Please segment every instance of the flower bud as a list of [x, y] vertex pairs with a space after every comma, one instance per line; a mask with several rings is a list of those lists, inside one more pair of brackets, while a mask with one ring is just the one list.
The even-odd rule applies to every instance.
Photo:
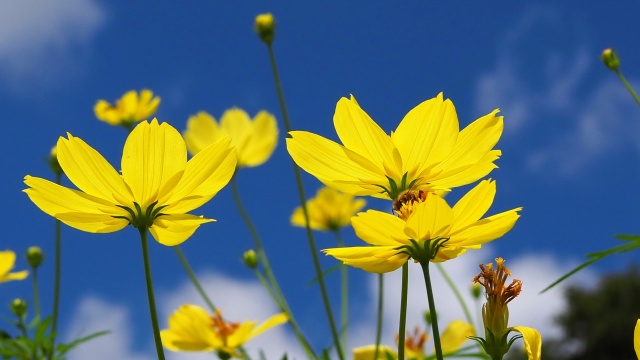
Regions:
[[479, 299], [482, 294], [482, 285], [481, 285], [478, 283], [473, 283], [471, 287], [471, 292], [474, 299]]
[[602, 52], [601, 59], [607, 68], [614, 71], [618, 71], [620, 63], [619, 59], [616, 53], [612, 49], [608, 48]]
[[253, 249], [252, 249], [245, 251], [243, 255], [243, 261], [246, 266], [252, 269], [256, 269], [259, 263], [259, 260], [256, 253]]
[[57, 146], [53, 146], [51, 150], [49, 158], [47, 162], [52, 170], [56, 175], [64, 173], [58, 161], [57, 154]]
[[424, 314], [424, 319], [428, 327], [432, 325], [432, 318], [431, 314], [429, 310], [426, 310]]
[[33, 246], [28, 248], [26, 256], [27, 261], [31, 267], [35, 269], [41, 265], [44, 259], [44, 253], [43, 253], [41, 248], [36, 246]]
[[255, 30], [261, 40], [267, 44], [271, 44], [273, 42], [275, 35], [275, 21], [273, 16], [271, 13], [261, 14], [255, 17]]
[[20, 317], [25, 315], [27, 310], [27, 304], [26, 300], [18, 298], [15, 298], [11, 303], [10, 307], [11, 311], [17, 316]]

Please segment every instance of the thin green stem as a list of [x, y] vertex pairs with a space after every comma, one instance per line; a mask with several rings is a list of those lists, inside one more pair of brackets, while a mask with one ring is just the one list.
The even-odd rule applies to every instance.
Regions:
[[33, 290], [34, 305], [35, 311], [35, 315], [39, 320], [41, 316], [40, 301], [39, 291], [38, 280], [38, 272], [36, 267], [32, 268]]
[[[53, 304], [51, 326], [51, 330], [52, 338], [51, 351], [48, 355], [49, 360], [53, 360], [54, 353], [57, 328], [59, 309], [61, 274], [61, 233], [61, 221], [57, 219], [55, 221], [55, 238], [54, 281]], [[56, 184], [60, 185], [62, 178], [62, 172], [56, 172]]]
[[618, 76], [634, 99], [639, 106], [640, 104], [640, 99], [631, 86], [623, 75], [621, 71], [619, 69], [615, 71]]
[[272, 297], [281, 310], [286, 313], [289, 319], [289, 323], [301, 344], [307, 353], [311, 358], [316, 358], [312, 348], [299, 327], [287, 302], [276, 278], [273, 272], [259, 235], [250, 217], [245, 209], [240, 197], [237, 182], [237, 171], [231, 179], [231, 186], [235, 204], [249, 231], [254, 242], [255, 249], [260, 262], [264, 269], [265, 276], [268, 282], [268, 289], [263, 282], [268, 292], [272, 292]]
[[[344, 357], [330, 302], [327, 291], [318, 255], [318, 251], [314, 239], [313, 233], [310, 227], [308, 210], [306, 204], [306, 196], [304, 190], [300, 169], [292, 159], [293, 167], [297, 185], [299, 197], [305, 220], [305, 224], [306, 232], [316, 274], [321, 292], [324, 305], [333, 339], [339, 359], [344, 360]], [[275, 57], [272, 44], [267, 44], [268, 51], [275, 84], [285, 126], [286, 132], [290, 132], [291, 128], [288, 113], [279, 75], [277, 69]]]
[[405, 336], [407, 304], [408, 288], [408, 261], [402, 267], [402, 284], [401, 293], [400, 316], [399, 326], [398, 343], [398, 360], [405, 360]]
[[379, 348], [381, 340], [382, 327], [383, 321], [383, 292], [384, 282], [383, 275], [381, 272], [378, 276], [378, 304], [377, 313], [376, 334], [375, 345], [376, 345], [373, 359], [378, 359]]
[[157, 354], [159, 360], [164, 360], [165, 358], [163, 350], [158, 321], [152, 281], [151, 267], [149, 258], [148, 247], [147, 229], [142, 227], [139, 231], [141, 239], [143, 257], [145, 272], [146, 285], [148, 298], [149, 308]]
[[439, 360], [443, 360], [442, 350], [438, 325], [437, 313], [434, 300], [433, 293], [429, 271], [429, 261], [421, 261], [420, 263], [423, 270], [424, 278], [426, 287], [429, 306], [430, 313], [432, 320], [432, 328], [436, 358]]
[[441, 263], [436, 263], [436, 266], [450, 288], [453, 292], [461, 307], [465, 315], [465, 317], [468, 323], [473, 326], [474, 323], [473, 318], [464, 299], [463, 299], [459, 290], [448, 274], [444, 268]]
[[[349, 321], [348, 320], [348, 312], [349, 304], [348, 300], [349, 296], [348, 285], [348, 267], [342, 263], [341, 272], [341, 328], [342, 344], [343, 348], [347, 349], [347, 330]], [[344, 247], [344, 242], [341, 235], [339, 230], [334, 231], [338, 247]]]
[[206, 293], [197, 278], [184, 254], [181, 249], [179, 245], [173, 246], [173, 248], [188, 276], [194, 286], [209, 308], [211, 312], [215, 312], [216, 308], [212, 301]]

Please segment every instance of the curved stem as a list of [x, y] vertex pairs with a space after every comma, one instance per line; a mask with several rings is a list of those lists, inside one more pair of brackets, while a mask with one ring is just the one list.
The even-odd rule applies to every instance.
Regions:
[[466, 320], [469, 324], [473, 326], [474, 324], [473, 318], [459, 290], [448, 274], [444, 268], [441, 263], [436, 263], [436, 266], [450, 288], [453, 292], [461, 307], [465, 315]]
[[405, 340], [406, 316], [407, 306], [408, 284], [408, 261], [402, 267], [402, 281], [401, 296], [400, 319], [399, 323], [398, 346], [398, 360], [405, 360]]
[[640, 105], [640, 99], [631, 86], [623, 75], [620, 70], [616, 70], [616, 73], [636, 102]]
[[144, 229], [139, 229], [141, 240], [144, 265], [145, 272], [146, 286], [148, 298], [149, 308], [157, 354], [159, 360], [165, 360], [159, 328], [152, 281], [150, 261], [149, 260], [147, 230], [145, 227]]
[[[348, 300], [349, 296], [348, 285], [348, 267], [342, 263], [341, 270], [341, 329], [342, 344], [343, 348], [347, 349], [347, 330], [349, 321], [348, 320], [348, 311], [349, 305]], [[338, 247], [344, 247], [344, 242], [341, 235], [339, 230], [334, 231]]]
[[[333, 339], [339, 359], [344, 360], [344, 357], [331, 307], [321, 267], [318, 256], [318, 252], [313, 235], [312, 231], [309, 224], [309, 217], [306, 202], [306, 196], [304, 191], [300, 169], [292, 159], [293, 167], [297, 185], [299, 197], [305, 220], [305, 224], [306, 232], [316, 274], [320, 288], [323, 301]], [[290, 123], [280, 79], [277, 69], [273, 48], [271, 44], [267, 44], [270, 61], [277, 93], [284, 121], [285, 127], [287, 133], [291, 131]]]
[[429, 271], [429, 261], [421, 261], [420, 263], [423, 271], [427, 293], [429, 308], [432, 320], [432, 328], [436, 357], [438, 360], [442, 360], [443, 358], [439, 332], [438, 325], [437, 313], [434, 300]]
[[265, 276], [268, 282], [269, 287], [267, 287], [265, 282], [261, 281], [276, 303], [280, 307], [282, 311], [286, 313], [289, 319], [289, 323], [308, 356], [315, 359], [316, 357], [311, 346], [304, 336], [296, 321], [271, 268], [269, 261], [257, 231], [251, 219], [243, 206], [239, 193], [237, 182], [237, 171], [231, 179], [231, 186], [235, 204], [249, 231], [252, 237], [258, 258], [264, 269]]
[[373, 359], [378, 359], [379, 348], [381, 340], [381, 336], [383, 320], [383, 284], [384, 286], [383, 275], [381, 272], [378, 276], [378, 304], [377, 315], [376, 332], [376, 336], [375, 345], [376, 345]]
[[216, 308], [212, 301], [208, 296], [202, 287], [184, 254], [178, 244], [177, 246], [173, 246], [174, 250], [187, 274], [192, 283], [209, 308], [211, 312], [215, 313]]

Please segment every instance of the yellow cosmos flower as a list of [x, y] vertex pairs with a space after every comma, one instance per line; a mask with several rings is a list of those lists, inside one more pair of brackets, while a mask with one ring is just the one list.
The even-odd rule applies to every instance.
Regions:
[[[508, 327], [509, 315], [508, 304], [520, 294], [522, 289], [522, 282], [516, 278], [507, 286], [506, 282], [511, 272], [504, 264], [503, 258], [496, 258], [497, 268], [493, 269], [493, 264], [480, 265], [481, 272], [473, 279], [474, 283], [478, 283], [484, 287], [487, 301], [482, 307], [482, 314], [485, 331], [485, 339], [474, 337], [473, 339], [479, 342], [487, 354], [494, 358], [502, 358], [517, 337], [522, 337], [527, 355], [529, 360], [541, 360], [541, 346], [542, 342], [540, 333], [536, 329], [520, 326]], [[509, 332], [519, 332], [519, 336], [508, 339]]]
[[124, 146], [121, 165], [121, 176], [107, 161], [103, 156], [79, 138], [68, 134], [68, 139], [61, 137], [57, 143], [58, 160], [67, 177], [82, 191], [70, 189], [37, 177], [25, 176], [25, 184], [30, 187], [24, 191], [42, 211], [79, 230], [95, 233], [115, 232], [131, 224], [138, 229], [149, 229], [156, 241], [169, 246], [177, 245], [189, 238], [200, 225], [214, 220], [186, 213], [208, 202], [230, 179], [236, 167], [236, 154], [227, 137], [221, 139], [202, 151], [187, 162], [187, 150], [180, 133], [167, 123], [159, 124], [155, 119], [151, 122], [140, 122], [129, 135]]
[[95, 104], [94, 109], [95, 117], [112, 125], [121, 125], [130, 128], [134, 122], [148, 119], [155, 113], [160, 102], [160, 97], [153, 97], [153, 91], [146, 89], [142, 89], [139, 94], [134, 90], [128, 91], [113, 105], [104, 100], [100, 100]]
[[25, 279], [28, 275], [28, 271], [26, 270], [15, 272], [9, 272], [13, 269], [15, 262], [16, 256], [14, 252], [9, 250], [4, 251], [0, 251], [0, 283], [15, 280], [21, 280]]
[[287, 142], [287, 148], [294, 161], [303, 169], [327, 185], [340, 191], [357, 195], [367, 195], [395, 200], [404, 191], [411, 188], [415, 190], [444, 191], [454, 187], [469, 184], [489, 174], [497, 166], [493, 163], [502, 153], [498, 150], [492, 150], [502, 134], [503, 126], [503, 116], [496, 116], [498, 109], [478, 119], [460, 132], [454, 104], [440, 93], [437, 97], [423, 102], [409, 112], [390, 136], [381, 129], [358, 104], [353, 96], [349, 99], [343, 98], [338, 101], [333, 122], [342, 145], [312, 133], [301, 131], [292, 131]]
[[[311, 228], [317, 230], [329, 230], [336, 231], [345, 226], [349, 225], [352, 217], [366, 205], [366, 201], [362, 199], [355, 199], [353, 195], [341, 193], [331, 188], [324, 187], [318, 190], [316, 197], [307, 201], [307, 209]], [[291, 217], [291, 223], [296, 226], [305, 227], [306, 224], [302, 207], [298, 207], [294, 211]]]
[[[453, 320], [447, 327], [441, 335], [441, 344], [444, 355], [456, 352], [474, 333], [473, 326], [461, 320]], [[413, 332], [408, 332], [405, 341], [405, 354], [407, 359], [415, 359], [422, 360], [427, 358], [424, 348], [429, 336], [424, 332], [420, 331], [416, 325]], [[390, 356], [393, 360], [398, 358], [396, 350], [384, 345], [380, 345], [378, 349], [378, 357], [374, 359], [376, 345], [368, 345], [353, 349], [353, 360], [388, 360]]]
[[193, 305], [183, 305], [169, 317], [169, 328], [161, 331], [162, 342], [164, 347], [173, 351], [215, 351], [224, 358], [241, 357], [237, 349], [251, 339], [274, 327], [282, 324], [288, 321], [287, 316], [283, 313], [275, 315], [258, 325], [256, 321], [246, 321], [242, 323], [225, 322], [219, 310], [212, 316], [199, 306]]
[[[412, 258], [416, 261], [425, 261], [442, 262], [456, 257], [464, 253], [468, 249], [478, 249], [485, 243], [501, 237], [512, 228], [519, 217], [518, 211], [523, 208], [517, 208], [481, 219], [493, 202], [496, 191], [495, 181], [484, 180], [466, 194], [451, 208], [444, 199], [430, 192], [421, 202], [406, 202], [405, 207], [413, 207], [411, 214], [401, 213], [408, 216], [406, 220], [388, 213], [372, 210], [362, 213], [352, 219], [352, 224], [358, 237], [373, 246], [335, 248], [322, 250], [328, 255], [333, 256], [347, 265], [357, 267], [369, 272], [383, 273], [395, 270]], [[440, 246], [434, 258], [424, 259], [425, 252], [434, 245]]]
[[203, 111], [189, 118], [187, 125], [187, 130], [183, 133], [189, 152], [195, 155], [212, 143], [225, 136], [231, 137], [231, 142], [238, 152], [238, 167], [254, 167], [262, 164], [267, 161], [275, 149], [277, 144], [278, 133], [277, 122], [273, 115], [265, 111], [260, 111], [252, 121], [246, 112], [238, 108], [232, 108], [223, 113], [219, 126], [211, 115]]

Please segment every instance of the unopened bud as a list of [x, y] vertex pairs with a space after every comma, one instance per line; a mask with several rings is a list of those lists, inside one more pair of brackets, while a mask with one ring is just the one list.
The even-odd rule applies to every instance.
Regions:
[[63, 173], [63, 171], [58, 161], [57, 152], [57, 146], [54, 146], [51, 150], [50, 155], [48, 161], [50, 167], [54, 173], [58, 175]]
[[41, 265], [44, 259], [44, 253], [43, 253], [41, 248], [36, 246], [33, 246], [28, 248], [26, 256], [27, 261], [31, 267], [35, 269]]
[[429, 310], [426, 310], [424, 314], [424, 318], [428, 328], [429, 327], [432, 325], [432, 318], [431, 314]]
[[261, 14], [255, 17], [255, 30], [261, 40], [267, 44], [271, 44], [273, 42], [275, 35], [275, 21], [273, 16], [271, 13]]
[[256, 252], [252, 249], [245, 251], [243, 255], [243, 261], [246, 266], [252, 269], [253, 269], [257, 268], [259, 261]]
[[27, 308], [27, 301], [19, 298], [15, 298], [11, 303], [10, 308], [13, 314], [14, 313], [16, 316], [20, 317], [26, 314]]
[[482, 294], [482, 285], [481, 285], [478, 283], [473, 283], [471, 287], [471, 292], [474, 299], [479, 299]]
[[615, 71], [618, 71], [620, 63], [620, 61], [616, 53], [612, 49], [608, 48], [602, 52], [602, 53], [601, 57], [602, 61], [608, 69]]

